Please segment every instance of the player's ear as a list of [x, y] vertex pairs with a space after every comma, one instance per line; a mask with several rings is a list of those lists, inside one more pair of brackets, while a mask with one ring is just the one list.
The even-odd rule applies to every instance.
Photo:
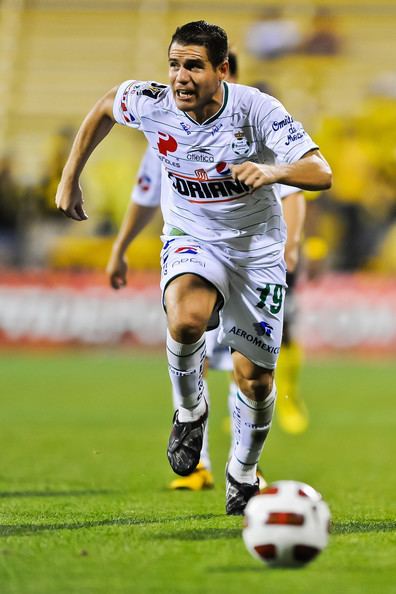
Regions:
[[224, 62], [219, 65], [218, 69], [220, 77], [220, 80], [223, 80], [227, 78], [229, 74], [229, 63], [227, 58]]

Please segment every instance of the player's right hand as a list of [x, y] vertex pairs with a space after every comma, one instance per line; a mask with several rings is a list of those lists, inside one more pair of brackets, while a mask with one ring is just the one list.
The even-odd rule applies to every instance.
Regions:
[[128, 267], [127, 262], [125, 258], [117, 255], [112, 254], [107, 265], [106, 270], [109, 280], [110, 284], [113, 288], [117, 290], [126, 286], [127, 284], [127, 275]]
[[72, 186], [61, 180], [58, 187], [55, 200], [57, 208], [66, 216], [75, 220], [80, 221], [88, 219], [88, 216], [85, 211], [83, 205], [84, 201], [81, 189], [78, 183]]

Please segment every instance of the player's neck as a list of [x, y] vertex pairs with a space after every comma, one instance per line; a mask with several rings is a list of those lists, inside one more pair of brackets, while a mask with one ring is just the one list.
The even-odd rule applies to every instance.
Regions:
[[224, 86], [225, 85], [221, 84], [217, 92], [212, 98], [212, 100], [201, 108], [194, 111], [186, 112], [189, 116], [199, 124], [203, 123], [207, 120], [213, 117], [218, 112], [221, 110], [224, 102]]

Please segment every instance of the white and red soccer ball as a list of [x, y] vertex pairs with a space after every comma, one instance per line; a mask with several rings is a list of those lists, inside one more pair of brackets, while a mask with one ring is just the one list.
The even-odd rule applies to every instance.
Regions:
[[288, 480], [282, 480], [269, 485], [258, 494], [249, 500], [245, 510], [243, 534], [243, 539], [248, 550], [253, 556], [273, 567], [299, 567], [313, 560], [328, 544], [330, 521], [331, 517], [329, 507], [317, 491], [305, 483]]

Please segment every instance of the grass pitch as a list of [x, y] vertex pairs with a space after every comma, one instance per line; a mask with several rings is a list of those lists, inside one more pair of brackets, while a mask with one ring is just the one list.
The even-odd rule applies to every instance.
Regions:
[[268, 480], [291, 479], [306, 481], [322, 492], [333, 514], [333, 531], [328, 548], [312, 564], [301, 570], [270, 570], [249, 556], [241, 538], [241, 519], [224, 515], [224, 470], [229, 438], [225, 430], [227, 378], [224, 374], [212, 372], [209, 379], [212, 396], [210, 443], [217, 488], [203, 493], [171, 492], [165, 489], [171, 477], [165, 453], [172, 415], [166, 365], [163, 356], [116, 353], [47, 354], [0, 356], [1, 413], [0, 418], [0, 594], [120, 594], [164, 594], [266, 592], [273, 594], [388, 594], [396, 592], [395, 479], [394, 464], [396, 446], [394, 405], [396, 370], [390, 363], [324, 362], [306, 364], [301, 383], [311, 416], [311, 426], [305, 435], [295, 437], [281, 433], [275, 422], [261, 462]]

